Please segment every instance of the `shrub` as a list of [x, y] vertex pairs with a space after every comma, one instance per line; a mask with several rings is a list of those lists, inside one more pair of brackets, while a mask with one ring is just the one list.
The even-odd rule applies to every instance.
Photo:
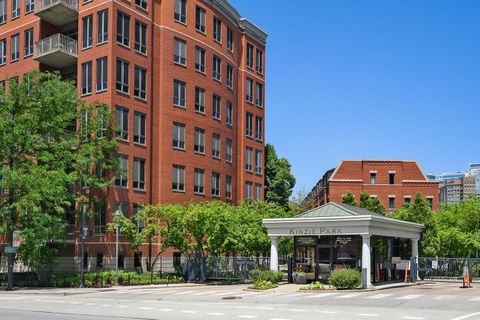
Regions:
[[284, 279], [284, 273], [279, 271], [266, 270], [262, 270], [254, 269], [249, 272], [250, 279], [255, 283], [262, 281], [274, 283], [278, 283]]
[[361, 274], [358, 270], [354, 269], [346, 268], [340, 268], [342, 269], [337, 269], [333, 271], [328, 279], [328, 283], [332, 286], [338, 289], [351, 289], [359, 287], [361, 284]]
[[312, 290], [324, 290], [323, 284], [322, 283], [318, 281], [315, 281], [305, 286], [303, 286], [299, 289], [303, 291], [304, 289], [305, 291]]
[[250, 288], [257, 290], [267, 290], [272, 289], [278, 287], [278, 284], [265, 281], [266, 280], [261, 280], [256, 282], [255, 282], [253, 286]]

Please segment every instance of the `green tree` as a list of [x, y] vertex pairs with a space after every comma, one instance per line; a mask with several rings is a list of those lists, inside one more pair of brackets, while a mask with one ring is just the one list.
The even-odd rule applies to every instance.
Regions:
[[265, 200], [267, 201], [276, 203], [288, 210], [289, 203], [289, 199], [292, 194], [292, 190], [295, 186], [296, 180], [291, 171], [291, 166], [286, 158], [278, 158], [274, 146], [268, 143], [265, 147], [265, 186], [266, 190], [265, 195]]
[[349, 192], [343, 196], [342, 199], [342, 203], [353, 206], [357, 206], [357, 203], [355, 202], [355, 198], [353, 194], [354, 193]]
[[377, 197], [371, 197], [368, 192], [362, 192], [360, 195], [360, 200], [358, 204], [355, 201], [353, 193], [349, 192], [342, 197], [342, 203], [354, 206], [358, 206], [366, 209], [373, 212], [384, 215], [386, 214], [386, 209]]
[[[19, 232], [23, 241], [16, 256], [25, 264], [33, 269], [37, 269], [55, 262], [57, 250], [53, 243], [61, 242], [65, 238], [66, 210], [78, 203], [91, 204], [96, 197], [94, 190], [103, 189], [110, 185], [111, 178], [105, 174], [111, 170], [115, 164], [116, 145], [111, 127], [112, 116], [107, 106], [99, 104], [86, 105], [78, 99], [75, 85], [70, 82], [62, 81], [59, 74], [45, 73], [34, 71], [26, 74], [21, 81], [11, 79], [8, 83], [8, 93], [0, 92], [0, 161], [3, 165], [0, 169], [0, 189], [6, 192], [0, 199], [0, 220], [6, 227], [10, 240], [14, 231]], [[88, 209], [86, 214], [94, 211]]]

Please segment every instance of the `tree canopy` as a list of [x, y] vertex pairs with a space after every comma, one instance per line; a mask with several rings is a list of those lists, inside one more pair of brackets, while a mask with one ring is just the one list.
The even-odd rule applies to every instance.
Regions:
[[342, 203], [354, 206], [358, 206], [366, 209], [373, 212], [384, 215], [386, 214], [386, 209], [377, 197], [371, 197], [368, 192], [362, 192], [360, 195], [360, 199], [359, 203], [356, 203], [353, 193], [349, 192], [342, 197]]
[[266, 190], [265, 195], [265, 200], [269, 202], [274, 202], [288, 210], [289, 206], [289, 199], [292, 194], [292, 190], [295, 186], [296, 180], [291, 171], [291, 165], [287, 159], [283, 157], [278, 159], [274, 146], [268, 143], [265, 147], [265, 186]]

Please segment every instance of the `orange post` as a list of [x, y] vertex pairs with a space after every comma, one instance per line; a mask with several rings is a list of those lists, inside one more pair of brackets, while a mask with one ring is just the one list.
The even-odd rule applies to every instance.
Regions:
[[466, 288], [470, 288], [470, 286], [469, 271], [467, 267], [466, 272], [463, 282], [464, 282], [464, 287]]
[[405, 271], [404, 282], [407, 283], [408, 281], [408, 272], [409, 264], [410, 263], [406, 262], [405, 267]]

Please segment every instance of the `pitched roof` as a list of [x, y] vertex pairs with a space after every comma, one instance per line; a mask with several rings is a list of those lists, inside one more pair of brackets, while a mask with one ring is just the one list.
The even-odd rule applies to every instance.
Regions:
[[341, 203], [335, 203], [331, 202], [318, 207], [314, 208], [301, 214], [296, 216], [295, 218], [304, 218], [323, 217], [346, 216], [368, 216], [366, 215], [374, 216], [383, 217], [383, 215], [370, 211], [364, 208], [357, 207]]

